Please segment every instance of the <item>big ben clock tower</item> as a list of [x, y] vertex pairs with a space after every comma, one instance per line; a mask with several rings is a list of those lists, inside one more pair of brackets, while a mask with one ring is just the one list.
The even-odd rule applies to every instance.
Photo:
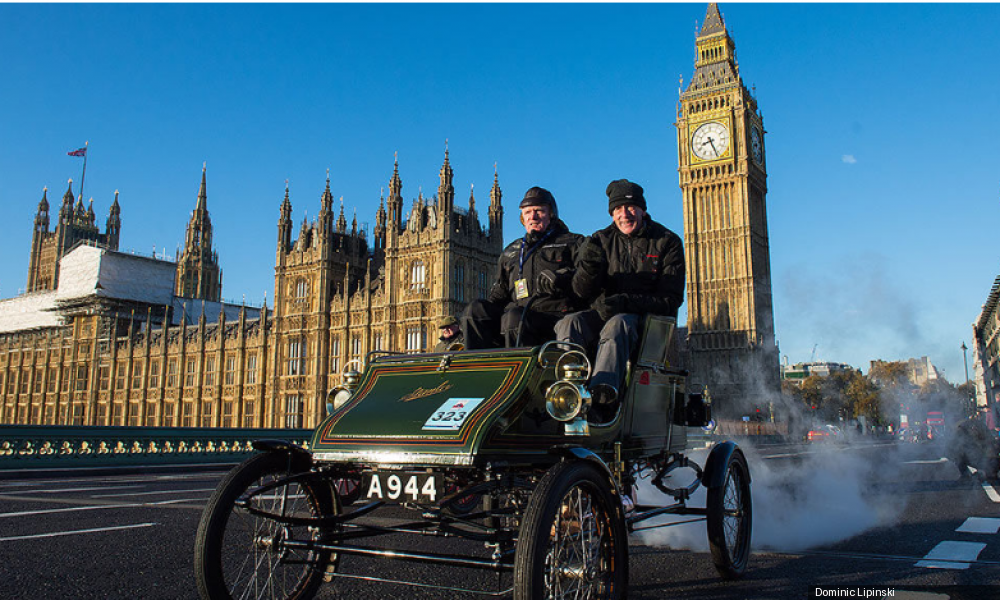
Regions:
[[766, 167], [763, 123], [756, 101], [741, 80], [734, 45], [716, 4], [711, 3], [696, 41], [697, 56], [693, 78], [680, 96], [677, 116], [679, 183], [683, 193], [684, 233], [687, 266], [688, 360], [694, 383], [707, 385], [718, 412], [724, 416], [747, 414], [756, 406], [762, 408], [779, 391], [778, 360], [774, 337], [768, 233], [766, 209]]

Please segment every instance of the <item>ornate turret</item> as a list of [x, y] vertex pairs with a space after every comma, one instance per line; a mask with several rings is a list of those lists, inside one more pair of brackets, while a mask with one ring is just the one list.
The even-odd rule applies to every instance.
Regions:
[[376, 224], [373, 233], [374, 250], [380, 251], [385, 249], [385, 239], [387, 215], [385, 207], [384, 195], [380, 194], [380, 203], [379, 208], [376, 214]]
[[117, 250], [119, 245], [121, 224], [120, 215], [119, 193], [116, 189], [114, 200], [109, 212], [109, 216], [106, 223], [106, 231], [108, 247], [113, 250]]
[[341, 234], [346, 233], [347, 221], [344, 212], [344, 208], [343, 199], [341, 196], [340, 201], [340, 211], [339, 216], [337, 220], [337, 226], [336, 231]]
[[69, 179], [68, 183], [68, 187], [62, 199], [62, 204], [60, 210], [60, 221], [68, 223], [72, 221], [74, 196], [72, 190], [72, 179]]
[[490, 194], [490, 206], [488, 211], [489, 223], [489, 235], [491, 239], [495, 239], [502, 240], [502, 232], [503, 210], [501, 202], [502, 198], [502, 193], [498, 181], [498, 171], [495, 163], [494, 181]]
[[175, 289], [175, 296], [214, 301], [219, 301], [221, 294], [221, 274], [217, 260], [217, 255], [212, 248], [212, 226], [207, 207], [207, 165], [203, 165], [203, 171], [196, 206], [187, 227], [185, 245], [177, 260], [177, 273]]
[[47, 232], [49, 225], [49, 205], [47, 199], [47, 187], [43, 189], [43, 196], [39, 203], [34, 223], [36, 232], [41, 231]]
[[443, 219], [449, 219], [453, 210], [455, 193], [453, 185], [453, 171], [449, 161], [449, 153], [448, 146], [446, 141], [444, 161], [439, 174], [439, 185], [437, 194], [439, 214]]
[[318, 222], [319, 234], [323, 239], [327, 239], [329, 235], [333, 231], [332, 227], [333, 223], [333, 198], [330, 187], [330, 177], [329, 170], [327, 170], [326, 186], [321, 198], [321, 208], [319, 214]]
[[403, 199], [402, 196], [402, 185], [398, 168], [398, 154], [394, 158], [394, 169], [392, 177], [389, 183], [389, 198], [387, 204], [390, 229], [395, 232], [400, 231], [402, 222]]
[[278, 224], [278, 252], [279, 256], [290, 249], [291, 243], [291, 220], [292, 208], [289, 197], [289, 185], [287, 179], [286, 184], [284, 198], [280, 210], [280, 216]]

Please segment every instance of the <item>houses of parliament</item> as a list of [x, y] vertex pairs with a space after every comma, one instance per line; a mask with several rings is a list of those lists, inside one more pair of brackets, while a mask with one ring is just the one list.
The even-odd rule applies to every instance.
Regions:
[[[326, 396], [350, 361], [362, 361], [369, 351], [420, 352], [431, 348], [440, 317], [459, 314], [468, 302], [487, 295], [503, 245], [501, 193], [496, 172], [483, 219], [471, 194], [466, 208], [457, 206], [447, 148], [435, 196], [426, 200], [421, 193], [406, 207], [398, 161], [394, 163], [386, 198], [381, 198], [371, 237], [335, 209], [328, 176], [316, 220], [294, 224], [287, 185], [278, 212], [273, 307], [253, 308], [221, 302], [222, 272], [212, 240], [205, 169], [182, 249], [172, 262], [117, 251], [122, 223], [117, 193], [101, 233], [92, 207], [74, 198], [71, 181], [58, 212], [51, 215], [45, 190], [34, 221], [26, 294], [0, 301], [0, 424], [25, 424], [232, 427], [314, 427], [323, 416]], [[778, 390], [778, 363], [774, 335], [766, 206], [767, 178], [763, 120], [756, 99], [741, 79], [734, 44], [716, 4], [710, 4], [695, 43], [695, 70], [677, 105], [678, 176], [683, 198], [688, 320], [681, 349], [694, 384], [709, 386], [714, 401], [733, 412]]]
[[362, 361], [370, 350], [421, 352], [433, 345], [439, 318], [459, 313], [470, 300], [487, 294], [502, 246], [502, 195], [496, 173], [482, 222], [471, 194], [466, 207], [456, 206], [452, 169], [446, 149], [437, 193], [431, 200], [419, 195], [407, 209], [397, 160], [394, 165], [386, 197], [381, 199], [370, 243], [355, 219], [348, 225], [342, 204], [337, 216], [328, 177], [316, 219], [294, 226], [288, 186], [278, 212], [274, 307], [253, 308], [221, 302], [222, 274], [213, 244], [205, 168], [183, 245], [174, 262], [117, 251], [122, 218], [117, 192], [102, 234], [92, 208], [74, 199], [71, 181], [51, 230], [47, 190], [43, 192], [34, 222], [26, 293], [0, 303], [0, 422], [10, 424], [106, 425], [174, 427], [313, 427], [323, 415], [327, 390], [337, 384], [348, 361]]

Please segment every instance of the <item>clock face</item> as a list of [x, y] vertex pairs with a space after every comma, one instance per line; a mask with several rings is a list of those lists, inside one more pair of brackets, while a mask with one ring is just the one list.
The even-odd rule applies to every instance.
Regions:
[[763, 152], [761, 140], [761, 135], [759, 129], [756, 127], [751, 127], [751, 150], [754, 161], [759, 164], [763, 164]]
[[729, 130], [721, 122], [707, 122], [698, 127], [692, 137], [692, 151], [695, 156], [703, 160], [713, 160], [719, 158], [725, 154], [729, 146], [730, 140]]

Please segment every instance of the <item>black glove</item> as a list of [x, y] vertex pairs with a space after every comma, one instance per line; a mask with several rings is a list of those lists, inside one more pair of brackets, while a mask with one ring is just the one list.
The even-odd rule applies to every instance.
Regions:
[[608, 261], [605, 251], [598, 241], [588, 237], [580, 246], [578, 251], [577, 258], [578, 264], [586, 269], [594, 271], [606, 271]]
[[606, 321], [615, 315], [624, 312], [625, 306], [625, 299], [622, 295], [617, 294], [609, 296], [600, 296], [593, 304], [593, 309], [597, 311], [601, 319]]
[[544, 295], [551, 296], [557, 295], [558, 288], [556, 275], [553, 271], [546, 269], [539, 273], [536, 280], [536, 284], [538, 292]]

